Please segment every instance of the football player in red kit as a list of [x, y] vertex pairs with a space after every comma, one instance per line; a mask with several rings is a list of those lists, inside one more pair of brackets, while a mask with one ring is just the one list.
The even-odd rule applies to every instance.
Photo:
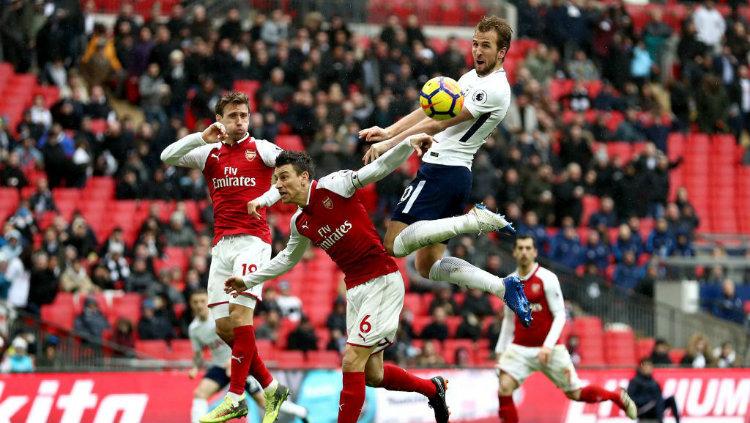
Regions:
[[394, 259], [387, 253], [365, 208], [354, 196], [356, 190], [381, 179], [398, 167], [416, 150], [420, 154], [434, 142], [430, 136], [419, 134], [407, 138], [375, 161], [357, 171], [345, 170], [333, 173], [318, 180], [313, 180], [313, 166], [310, 158], [306, 153], [284, 152], [277, 157], [274, 178], [283, 202], [297, 204], [299, 208], [292, 218], [290, 237], [286, 248], [272, 260], [246, 276], [229, 278], [226, 283], [226, 292], [239, 295], [265, 281], [285, 273], [297, 263], [311, 243], [323, 249], [344, 272], [347, 291], [347, 343], [342, 360], [343, 380], [338, 419], [338, 423], [356, 423], [364, 403], [366, 385], [398, 391], [419, 392], [428, 398], [438, 423], [448, 423], [448, 409], [445, 397], [447, 381], [439, 376], [429, 380], [419, 378], [396, 366], [383, 363], [383, 350], [394, 341], [404, 298], [404, 284]]
[[232, 348], [230, 389], [220, 405], [199, 420], [204, 423], [219, 422], [247, 415], [247, 405], [244, 396], [245, 381], [249, 373], [263, 386], [266, 403], [266, 411], [263, 423], [274, 422], [282, 403], [289, 394], [288, 389], [277, 382], [267, 370], [257, 351], [253, 326], [253, 313], [257, 300], [261, 298], [262, 286], [243, 292], [242, 296], [232, 297], [224, 292], [224, 281], [230, 276], [247, 274], [271, 259], [271, 234], [263, 210], [259, 220], [248, 215], [252, 201], [258, 197], [266, 204], [274, 204], [279, 198], [278, 191], [270, 185], [276, 160], [282, 150], [270, 142], [253, 138], [248, 134], [249, 118], [248, 96], [239, 92], [232, 92], [223, 96], [215, 106], [216, 122], [200, 133], [191, 134], [168, 146], [161, 154], [161, 159], [167, 164], [201, 170], [207, 182], [214, 209], [214, 243], [208, 281], [208, 306], [215, 321], [217, 334]]
[[518, 236], [514, 242], [513, 255], [517, 263], [517, 270], [512, 274], [524, 281], [524, 291], [531, 305], [534, 324], [528, 328], [522, 325], [506, 304], [502, 328], [495, 351], [499, 357], [499, 415], [502, 423], [515, 423], [519, 421], [512, 394], [532, 372], [541, 371], [572, 400], [591, 403], [611, 400], [626, 412], [627, 416], [632, 419], [636, 419], [637, 407], [625, 390], [609, 391], [599, 386], [589, 384], [583, 387], [574, 367], [566, 347], [558, 342], [566, 320], [564, 304], [560, 284], [556, 275], [536, 262], [537, 252], [534, 240], [531, 236]]

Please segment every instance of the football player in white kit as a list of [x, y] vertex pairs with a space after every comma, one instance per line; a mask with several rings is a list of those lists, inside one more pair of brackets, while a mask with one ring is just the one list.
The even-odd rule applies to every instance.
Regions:
[[452, 257], [443, 258], [447, 240], [459, 234], [476, 234], [498, 230], [515, 231], [503, 216], [491, 212], [481, 205], [477, 205], [469, 213], [464, 214], [465, 204], [471, 192], [472, 182], [471, 169], [474, 155], [488, 136], [505, 117], [511, 102], [511, 90], [502, 64], [510, 45], [512, 30], [506, 21], [493, 15], [482, 19], [475, 28], [472, 47], [474, 69], [463, 75], [458, 81], [464, 96], [464, 107], [457, 117], [440, 121], [428, 118], [419, 108], [387, 128], [373, 127], [362, 130], [359, 136], [369, 142], [375, 142], [365, 156], [365, 163], [373, 160], [409, 136], [423, 132], [434, 137], [436, 142], [424, 156], [417, 176], [405, 190], [388, 225], [384, 243], [389, 253], [400, 258], [416, 250], [416, 266], [421, 275], [437, 281], [446, 281], [462, 286], [479, 289], [502, 297], [527, 327], [531, 321], [531, 314], [520, 281], [516, 278], [501, 279], [460, 259]]
[[[196, 290], [191, 293], [189, 302], [194, 318], [189, 327], [189, 336], [193, 349], [193, 366], [188, 374], [191, 379], [195, 378], [204, 364], [203, 355], [204, 348], [209, 348], [211, 352], [211, 358], [207, 366], [205, 374], [194, 391], [194, 397], [191, 412], [191, 423], [198, 423], [200, 418], [208, 412], [208, 399], [215, 394], [226, 387], [229, 383], [231, 348], [216, 334], [215, 321], [209, 318], [208, 297], [207, 292], [203, 290]], [[251, 376], [247, 376], [245, 388], [261, 410], [265, 410], [265, 400], [262, 388], [257, 380]], [[288, 400], [281, 404], [280, 411], [300, 418], [303, 423], [307, 423], [308, 412], [305, 408]]]

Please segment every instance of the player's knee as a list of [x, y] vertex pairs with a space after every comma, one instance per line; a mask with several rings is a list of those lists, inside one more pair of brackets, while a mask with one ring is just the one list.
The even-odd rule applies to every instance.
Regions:
[[231, 346], [233, 339], [233, 329], [227, 325], [217, 325], [215, 330], [217, 335], [226, 343]]
[[420, 275], [424, 278], [429, 278], [431, 268], [434, 263], [427, 260], [416, 260], [415, 265], [416, 268]]
[[194, 390], [194, 398], [197, 399], [202, 399], [207, 400], [210, 395], [203, 389], [202, 390], [200, 386]]
[[512, 395], [514, 390], [516, 389], [516, 385], [515, 381], [506, 375], [501, 375], [499, 383], [499, 394], [502, 396], [508, 396]]
[[378, 369], [367, 369], [365, 376], [366, 385], [372, 387], [379, 387], [382, 382], [384, 373], [382, 368]]
[[365, 349], [360, 355], [360, 349], [352, 347], [348, 345], [347, 346], [342, 357], [342, 370], [345, 372], [359, 372], [364, 370], [365, 365], [366, 361], [369, 355]]

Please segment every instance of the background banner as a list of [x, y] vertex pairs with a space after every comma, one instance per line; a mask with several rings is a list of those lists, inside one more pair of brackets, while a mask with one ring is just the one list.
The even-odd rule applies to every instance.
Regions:
[[[148, 423], [189, 422], [192, 392], [198, 381], [189, 379], [184, 372], [159, 372], [105, 373], [46, 373], [0, 375], [0, 422], [40, 422]], [[684, 423], [750, 423], [750, 369], [665, 369], [654, 372], [666, 396], [675, 395]], [[612, 403], [590, 404], [571, 402], [542, 375], [535, 374], [515, 393], [521, 422], [546, 423], [622, 423], [629, 421]], [[493, 369], [416, 370], [422, 378], [442, 374], [450, 380], [448, 395], [452, 422], [481, 423], [497, 422], [497, 379]], [[290, 370], [273, 372], [277, 378], [293, 390], [295, 401], [309, 409], [311, 423], [331, 423], [336, 421], [341, 380], [340, 370]], [[420, 395], [368, 388], [361, 423], [434, 423], [432, 411]], [[612, 389], [618, 386], [626, 386], [633, 370], [583, 370], [578, 373], [582, 380]], [[259, 422], [257, 407], [252, 406], [249, 423]], [[670, 415], [665, 422], [674, 421]], [[282, 418], [280, 422], [291, 422]]]

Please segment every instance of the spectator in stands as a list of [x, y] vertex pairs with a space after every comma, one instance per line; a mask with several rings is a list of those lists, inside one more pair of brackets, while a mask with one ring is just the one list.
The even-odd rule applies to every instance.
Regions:
[[[461, 307], [461, 313], [465, 315], [472, 314], [481, 319], [482, 318], [493, 315], [494, 311], [490, 302], [488, 294], [483, 291], [475, 289], [470, 289], [466, 291], [463, 303]], [[503, 272], [495, 272], [492, 274], [500, 274]]]
[[299, 297], [296, 296], [291, 293], [291, 283], [287, 280], [281, 280], [278, 286], [279, 294], [276, 303], [280, 309], [282, 317], [295, 321], [299, 321], [302, 315], [302, 302]]
[[685, 354], [680, 362], [681, 367], [701, 368], [712, 367], [715, 365], [715, 360], [707, 338], [703, 334], [697, 333], [692, 335], [688, 343]]
[[29, 199], [29, 207], [37, 214], [49, 211], [56, 211], [57, 209], [50, 189], [46, 178], [39, 178], [36, 182], [36, 190]]
[[310, 351], [317, 350], [317, 342], [318, 340], [313, 327], [309, 320], [306, 316], [302, 315], [296, 328], [288, 335], [287, 346], [288, 350]]
[[186, 224], [186, 217], [184, 213], [175, 210], [170, 217], [169, 225], [165, 231], [165, 236], [167, 245], [175, 247], [188, 247], [193, 245], [197, 239], [194, 230]]
[[269, 340], [275, 343], [278, 339], [278, 333], [281, 326], [281, 318], [279, 312], [275, 309], [270, 309], [266, 314], [264, 322], [256, 330], [256, 338], [259, 340]]
[[[0, 186], [12, 187], [15, 188], [20, 189], [28, 185], [28, 181], [22, 169], [19, 154], [15, 151], [10, 153], [5, 161], [4, 165], [0, 166]], [[3, 160], [0, 160], [0, 164], [2, 164]], [[0, 154], [3, 152], [0, 148]]]
[[453, 297], [453, 293], [451, 287], [441, 287], [435, 290], [435, 296], [429, 306], [429, 311], [431, 315], [435, 309], [435, 308], [440, 307], [444, 310], [446, 314], [451, 316], [458, 315], [459, 311], [458, 305]]
[[35, 362], [37, 369], [43, 369], [48, 371], [53, 370], [59, 370], [63, 365], [62, 359], [58, 353], [59, 338], [53, 334], [46, 337], [43, 346], [41, 355]]
[[728, 368], [735, 367], [736, 363], [737, 356], [735, 351], [731, 342], [725, 340], [720, 347], [716, 347], [713, 352], [714, 357], [716, 357], [717, 361], [717, 367], [722, 368]]
[[607, 196], [601, 197], [601, 205], [600, 209], [592, 214], [589, 218], [588, 226], [593, 229], [600, 230], [610, 228], [617, 227], [618, 223], [618, 219], [617, 214], [614, 208], [614, 202], [611, 197]]
[[580, 243], [578, 236], [571, 217], [566, 216], [563, 221], [563, 225], [559, 232], [552, 240], [552, 245], [550, 254], [550, 258], [574, 270], [580, 264], [583, 251], [583, 247]]
[[83, 337], [85, 344], [91, 347], [100, 347], [103, 340], [103, 333], [110, 328], [109, 323], [100, 310], [95, 298], [91, 297], [85, 297], [83, 311], [75, 318], [74, 330], [79, 333]]
[[281, 317], [281, 310], [278, 303], [278, 292], [276, 288], [272, 286], [270, 286], [265, 289], [263, 296], [263, 301], [258, 304], [256, 311], [257, 314], [261, 314], [269, 312], [274, 309]]
[[445, 362], [442, 356], [438, 354], [436, 345], [434, 340], [428, 340], [424, 342], [421, 352], [416, 358], [416, 365], [420, 367], [431, 368], [445, 367]]
[[129, 200], [142, 198], [143, 191], [142, 186], [139, 182], [137, 175], [133, 169], [126, 169], [122, 178], [117, 184], [116, 189], [116, 199]]
[[641, 268], [637, 265], [635, 254], [631, 251], [626, 251], [622, 262], [616, 265], [613, 280], [616, 287], [628, 293], [633, 293], [642, 276], [643, 272]]
[[583, 252], [584, 264], [594, 264], [598, 268], [600, 272], [603, 272], [609, 264], [609, 260], [611, 253], [609, 246], [603, 241], [597, 231], [590, 231], [587, 239], [587, 243]]
[[654, 365], [661, 366], [673, 366], [674, 364], [671, 359], [668, 353], [669, 353], [670, 347], [666, 340], [659, 338], [657, 338], [650, 356], [650, 360]]
[[716, 9], [713, 0], [704, 0], [694, 11], [692, 17], [692, 21], [697, 31], [697, 39], [701, 42], [717, 51], [726, 30], [726, 23], [724, 18], [720, 12]]
[[0, 372], [7, 373], [17, 373], [34, 372], [34, 363], [32, 358], [28, 351], [28, 342], [18, 335], [13, 341], [10, 348], [5, 353], [5, 357], [0, 365]]
[[449, 337], [448, 327], [446, 323], [447, 318], [447, 314], [444, 308], [440, 307], [436, 307], [432, 313], [433, 320], [426, 326], [425, 326], [420, 334], [420, 338], [425, 339], [435, 339], [439, 341], [443, 341]]
[[629, 382], [627, 390], [628, 394], [638, 407], [638, 416], [639, 420], [654, 419], [661, 423], [666, 409], [671, 410], [676, 423], [680, 422], [680, 416], [674, 396], [666, 398], [663, 397], [661, 388], [653, 377], [653, 369], [654, 365], [649, 358], [643, 358], [640, 362], [636, 374]]
[[643, 246], [635, 236], [631, 229], [627, 224], [624, 223], [620, 225], [617, 239], [613, 248], [613, 252], [616, 262], [622, 262], [626, 253], [630, 252], [637, 257], [643, 252]]
[[[135, 346], [135, 335], [132, 323], [128, 318], [120, 317], [116, 320], [114, 331], [112, 335], [111, 342], [124, 348], [133, 349]], [[120, 356], [128, 356], [133, 354], [126, 354], [120, 351], [115, 351], [115, 355]]]
[[713, 304], [710, 305], [711, 312], [717, 317], [737, 323], [743, 324], [745, 320], [745, 316], [744, 312], [742, 299], [736, 295], [736, 289], [734, 281], [732, 279], [726, 278], [722, 283], [722, 290], [721, 297], [715, 300]]
[[68, 292], [79, 293], [85, 295], [96, 292], [100, 289], [94, 285], [85, 267], [82, 259], [76, 259], [65, 269], [60, 277], [60, 287], [63, 291]]
[[24, 242], [22, 234], [9, 223], [7, 223], [5, 233], [2, 239], [3, 244], [0, 250], [9, 257], [21, 257], [24, 249]]
[[554, 187], [553, 193], [555, 200], [555, 214], [561, 227], [567, 227], [564, 221], [566, 217], [572, 218], [571, 224], [579, 225], [583, 208], [582, 201], [585, 191], [582, 176], [581, 166], [576, 163], [572, 162], [567, 165], [566, 170], [562, 173], [560, 181]]
[[675, 240], [674, 235], [669, 230], [669, 226], [667, 221], [664, 217], [657, 219], [655, 227], [649, 236], [646, 246], [646, 252], [661, 257], [667, 257], [673, 254], [675, 246]]
[[456, 338], [470, 339], [474, 341], [478, 341], [481, 336], [482, 332], [482, 327], [480, 321], [475, 314], [471, 313], [464, 313], [464, 317], [456, 332]]
[[587, 56], [585, 50], [579, 50], [575, 52], [573, 59], [568, 62], [567, 68], [569, 76], [574, 80], [587, 81], [599, 80], [599, 74], [594, 64]]
[[345, 299], [341, 297], [337, 297], [334, 302], [332, 312], [328, 316], [326, 320], [326, 327], [332, 331], [338, 329], [342, 333], [346, 333], [346, 303]]
[[110, 243], [107, 254], [102, 258], [102, 263], [107, 269], [109, 273], [110, 285], [112, 286], [121, 288], [130, 275], [130, 268], [127, 260], [124, 255], [124, 245], [117, 243]]
[[34, 254], [32, 258], [32, 266], [29, 284], [30, 286], [28, 300], [28, 309], [33, 313], [39, 313], [41, 306], [52, 303], [57, 295], [58, 289], [58, 281], [55, 272], [55, 266], [56, 260], [51, 259], [46, 253], [39, 251]]
[[697, 111], [697, 121], [700, 131], [709, 134], [730, 132], [728, 124], [730, 100], [726, 91], [721, 81], [717, 76], [710, 74], [706, 74], [701, 81], [701, 88], [696, 92], [695, 96]]
[[688, 257], [694, 257], [696, 254], [691, 241], [689, 234], [683, 231], [679, 231], [681, 232], [677, 232], [675, 247], [671, 254], [675, 256]]
[[654, 288], [660, 277], [659, 273], [660, 271], [659, 266], [655, 263], [651, 263], [646, 266], [645, 273], [641, 279], [638, 282], [635, 288], [635, 292], [650, 298], [654, 298]]
[[147, 298], [143, 303], [143, 313], [138, 324], [138, 335], [140, 339], [147, 340], [156, 340], [160, 339], [165, 340], [172, 339], [174, 335], [171, 323], [167, 317], [164, 301], [159, 296], [151, 298]]

